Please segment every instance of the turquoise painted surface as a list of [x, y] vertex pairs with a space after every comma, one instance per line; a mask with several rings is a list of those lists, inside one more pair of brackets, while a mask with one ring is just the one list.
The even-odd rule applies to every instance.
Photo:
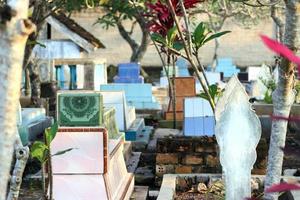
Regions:
[[123, 90], [125, 92], [126, 100], [129, 105], [133, 106], [137, 109], [161, 109], [161, 106], [157, 103], [155, 99], [152, 95], [152, 85], [150, 84], [140, 84], [131, 83], [127, 84], [105, 84], [100, 86], [100, 90], [103, 91], [119, 91]]

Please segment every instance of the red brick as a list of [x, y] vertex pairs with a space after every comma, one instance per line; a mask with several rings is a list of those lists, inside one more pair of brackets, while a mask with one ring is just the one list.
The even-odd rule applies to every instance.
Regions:
[[156, 163], [159, 164], [177, 164], [178, 162], [178, 155], [174, 153], [168, 153], [164, 154], [162, 153], [158, 153], [156, 156]]
[[210, 167], [217, 167], [219, 165], [219, 161], [218, 157], [210, 155], [209, 155], [207, 156], [206, 157], [206, 165]]
[[173, 174], [175, 171], [175, 166], [173, 165], [156, 165], [156, 175], [160, 177], [161, 177], [165, 174]]
[[175, 171], [176, 174], [185, 174], [192, 173], [192, 166], [176, 166]]
[[183, 161], [185, 163], [183, 164], [194, 165], [199, 165], [203, 164], [203, 160], [202, 156], [196, 155], [186, 155]]

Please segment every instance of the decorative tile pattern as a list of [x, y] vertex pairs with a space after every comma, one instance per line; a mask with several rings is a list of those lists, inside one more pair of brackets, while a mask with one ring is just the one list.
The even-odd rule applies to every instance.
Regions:
[[107, 107], [109, 108], [105, 108], [104, 111], [103, 119], [105, 128], [108, 130], [109, 135], [109, 139], [115, 139], [119, 137], [120, 136], [118, 126], [117, 128], [116, 117], [116, 111], [114, 107]]
[[59, 92], [57, 99], [58, 99], [57, 104], [57, 114], [58, 124], [61, 126], [98, 126], [103, 124], [103, 118], [102, 120], [103, 110], [103, 102], [102, 95], [98, 92], [87, 92], [69, 91], [67, 92]]

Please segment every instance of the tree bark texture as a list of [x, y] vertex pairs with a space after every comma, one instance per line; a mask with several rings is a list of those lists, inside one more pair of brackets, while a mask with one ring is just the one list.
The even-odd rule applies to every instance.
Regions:
[[[284, 120], [272, 120], [272, 127], [268, 160], [267, 175], [265, 183], [265, 189], [275, 184], [280, 183], [280, 177], [282, 173], [282, 168], [284, 152], [282, 150], [285, 146], [286, 135], [287, 131], [287, 127], [288, 121]], [[279, 79], [276, 90], [274, 91], [272, 96], [273, 102], [273, 115], [277, 116], [288, 117], [293, 103], [295, 98], [295, 94], [293, 90], [294, 80], [294, 72], [295, 68], [294, 64], [282, 57], [279, 70]], [[286, 15], [284, 41], [285, 45], [295, 52], [299, 46], [300, 22], [300, 0], [286, 0], [285, 3], [286, 11]], [[278, 193], [267, 193], [264, 198], [268, 200], [274, 200], [278, 199]]]
[[16, 124], [16, 117], [20, 93], [21, 79], [22, 67], [24, 55], [24, 49], [28, 35], [34, 30], [34, 26], [30, 21], [26, 19], [28, 15], [28, 0], [8, 0], [6, 9], [10, 10], [11, 18], [1, 22], [0, 27], [0, 78], [1, 82], [0, 87], [0, 131], [1, 129], [0, 138], [0, 200], [4, 200], [6, 197], [7, 182], [8, 183], [13, 151], [14, 148]]
[[[147, 24], [143, 17], [138, 14], [135, 17], [140, 27], [142, 32], [142, 36], [141, 43], [139, 44], [134, 40], [126, 30], [120, 21], [119, 23], [118, 21], [117, 25], [119, 32], [122, 37], [129, 45], [132, 51], [132, 54], [130, 60], [132, 62], [140, 62], [145, 54], [149, 44], [150, 44], [151, 40], [151, 39], [148, 33]], [[143, 78], [148, 79], [149, 77], [147, 73], [145, 72], [143, 68], [141, 68], [141, 74], [145, 77]]]
[[18, 132], [16, 129], [16, 137], [17, 137], [15, 145], [15, 152], [16, 160], [12, 176], [11, 177], [9, 194], [8, 195], [7, 200], [17, 200], [18, 198], [21, 185], [22, 181], [23, 173], [26, 166], [30, 151], [28, 147], [27, 146], [23, 146]]

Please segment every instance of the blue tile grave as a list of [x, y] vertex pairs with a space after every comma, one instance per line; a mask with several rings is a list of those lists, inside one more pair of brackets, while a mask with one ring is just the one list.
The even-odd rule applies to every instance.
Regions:
[[223, 72], [224, 76], [225, 77], [227, 78], [232, 76], [238, 73], [239, 71], [240, 73], [240, 70], [236, 68], [237, 67], [233, 64], [233, 60], [230, 58], [222, 58], [218, 59], [218, 64], [216, 68], [216, 71], [219, 72]]
[[176, 64], [178, 68], [178, 76], [181, 77], [186, 77], [190, 76], [188, 69], [188, 63], [185, 59], [181, 58], [178, 58], [177, 62], [176, 63]]
[[154, 97], [152, 95], [152, 85], [150, 84], [129, 83], [116, 83], [114, 84], [106, 84], [100, 85], [100, 90], [103, 91], [124, 91], [125, 93], [127, 103], [129, 106], [133, 106], [137, 109], [151, 109], [155, 110], [157, 109], [161, 109], [161, 107]]
[[140, 65], [137, 63], [122, 63], [118, 65], [118, 75], [114, 77], [114, 82], [117, 83], [144, 83], [144, 79], [141, 75], [140, 77]]
[[209, 104], [205, 99], [197, 97], [191, 97], [189, 98], [185, 98], [184, 101], [184, 135], [189, 136], [205, 136], [203, 135], [212, 136], [214, 133], [214, 127], [215, 125], [214, 114]]

